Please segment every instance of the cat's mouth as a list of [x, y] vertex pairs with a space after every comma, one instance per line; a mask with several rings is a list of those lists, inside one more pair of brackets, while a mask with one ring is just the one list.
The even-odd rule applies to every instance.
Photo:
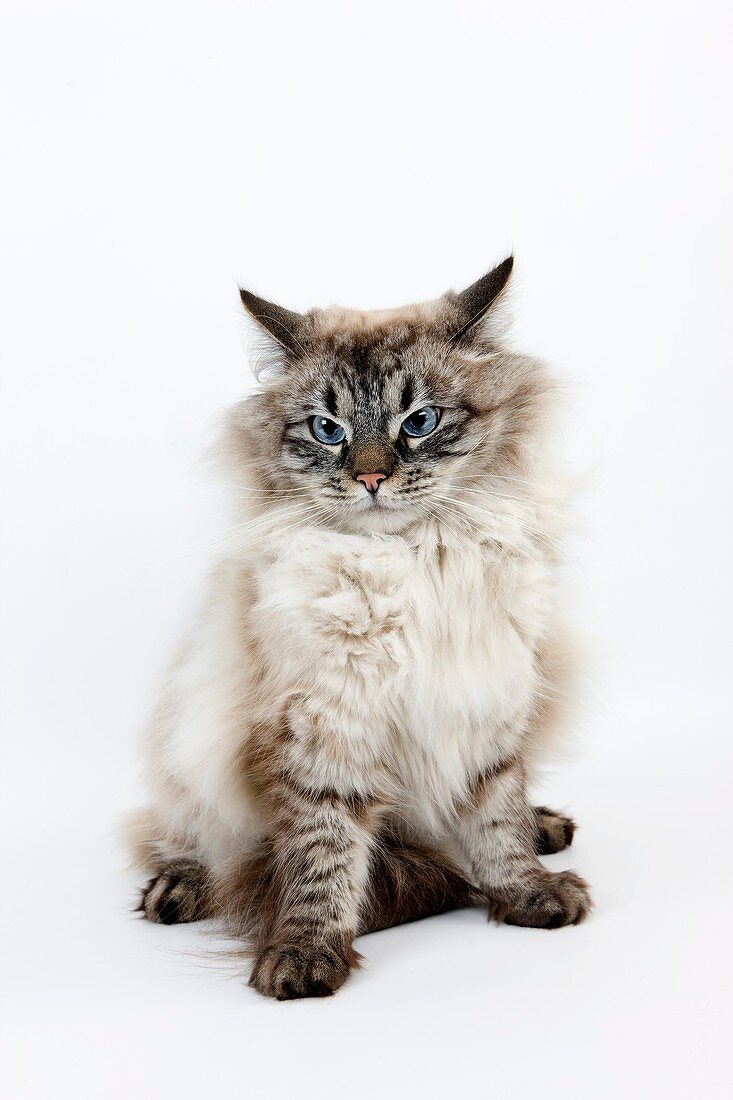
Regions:
[[331, 519], [335, 522], [354, 526], [355, 531], [365, 533], [371, 532], [392, 533], [400, 530], [414, 521], [420, 510], [415, 507], [416, 501], [413, 496], [402, 493], [398, 487], [394, 488], [381, 487], [377, 492], [350, 493], [342, 495], [338, 502], [330, 498], [326, 506], [336, 504], [337, 512], [331, 511]]
[[366, 513], [377, 511], [392, 511], [400, 505], [396, 502], [390, 502], [389, 498], [381, 491], [376, 493], [366, 493], [355, 501], [359, 506], [359, 512]]
[[375, 525], [379, 529], [391, 531], [400, 529], [414, 517], [414, 510], [410, 505], [409, 501], [401, 497], [399, 493], [388, 493], [379, 492], [375, 494], [364, 494], [364, 498], [358, 497], [351, 500], [349, 510], [356, 521], [365, 524], [367, 529]]
[[367, 492], [350, 497], [349, 507], [360, 515], [364, 516], [377, 513], [405, 514], [414, 514], [414, 505], [427, 495], [427, 488], [417, 493], [413, 488], [406, 492], [398, 486], [381, 488], [376, 493]]

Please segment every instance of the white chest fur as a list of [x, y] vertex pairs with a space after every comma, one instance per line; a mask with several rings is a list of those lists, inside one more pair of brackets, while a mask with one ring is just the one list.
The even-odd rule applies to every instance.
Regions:
[[509, 553], [492, 542], [474, 543], [428, 528], [410, 542], [398, 537], [367, 538], [328, 532], [300, 532], [283, 546], [260, 575], [260, 601], [254, 610], [261, 644], [271, 671], [271, 685], [281, 697], [307, 692], [315, 712], [326, 715], [336, 737], [353, 744], [356, 767], [365, 738], [415, 796], [415, 801], [426, 806], [453, 800], [478, 771], [514, 749], [521, 721], [537, 689], [533, 648], [545, 629], [550, 599], [550, 577], [544, 561]]

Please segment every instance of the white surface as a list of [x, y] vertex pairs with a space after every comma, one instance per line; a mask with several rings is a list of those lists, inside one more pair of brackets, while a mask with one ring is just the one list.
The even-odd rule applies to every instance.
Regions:
[[[2, 328], [3, 772], [2, 1085], [8, 1097], [287, 1096], [360, 1096], [727, 1097], [733, 1085], [724, 1039], [731, 1026], [731, 705], [729, 700], [732, 242], [730, 12], [724, 3], [512, 4], [67, 3], [2, 3]], [[136, 800], [134, 734], [199, 577], [201, 548], [214, 538], [192, 468], [213, 415], [247, 386], [235, 285], [238, 279], [296, 309], [335, 299], [364, 308], [431, 296], [472, 279], [512, 246], [517, 254], [517, 341], [561, 364], [579, 383], [570, 446], [579, 463], [599, 470], [586, 508], [592, 537], [573, 551], [606, 661], [581, 760], [548, 776], [542, 797], [570, 809], [583, 825], [574, 851], [553, 863], [578, 868], [593, 884], [598, 908], [585, 926], [550, 934], [487, 925], [480, 913], [457, 914], [371, 937], [361, 945], [367, 964], [331, 1002], [270, 1004], [202, 959], [197, 929], [150, 927], [127, 913], [137, 880], [124, 870], [110, 834], [117, 812]]]

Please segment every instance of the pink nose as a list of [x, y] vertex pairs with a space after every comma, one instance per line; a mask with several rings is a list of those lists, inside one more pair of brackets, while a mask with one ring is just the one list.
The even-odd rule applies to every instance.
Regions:
[[380, 482], [386, 479], [386, 474], [379, 472], [373, 473], [361, 473], [356, 476], [356, 480], [363, 482], [366, 488], [371, 494], [375, 494], [377, 492]]

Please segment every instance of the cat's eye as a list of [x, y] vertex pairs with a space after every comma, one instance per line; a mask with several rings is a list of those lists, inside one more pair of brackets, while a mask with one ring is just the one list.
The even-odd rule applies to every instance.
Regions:
[[324, 444], [329, 445], [336, 445], [344, 441], [346, 432], [343, 427], [327, 417], [315, 415], [309, 419], [309, 424], [311, 432], [315, 439]]
[[415, 411], [402, 422], [402, 430], [408, 436], [417, 438], [426, 436], [432, 432], [438, 425], [440, 418], [440, 413], [438, 409], [432, 406], [425, 406]]

